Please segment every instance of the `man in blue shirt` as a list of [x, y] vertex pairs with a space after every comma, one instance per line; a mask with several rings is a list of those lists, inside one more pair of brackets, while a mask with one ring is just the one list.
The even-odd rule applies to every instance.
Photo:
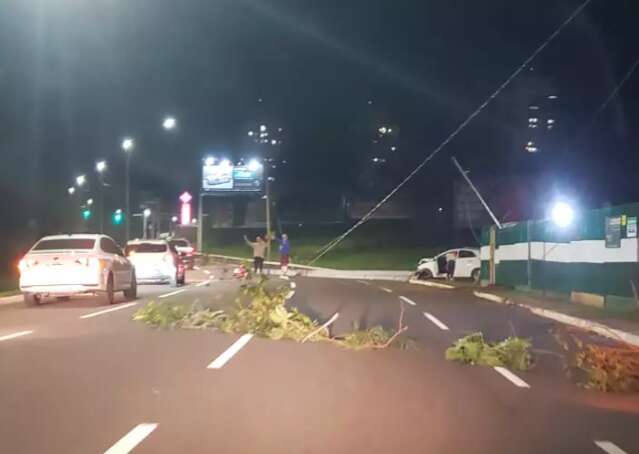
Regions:
[[291, 249], [289, 238], [288, 240], [288, 235], [284, 233], [279, 241], [280, 265], [283, 276], [287, 274], [290, 257], [290, 247]]

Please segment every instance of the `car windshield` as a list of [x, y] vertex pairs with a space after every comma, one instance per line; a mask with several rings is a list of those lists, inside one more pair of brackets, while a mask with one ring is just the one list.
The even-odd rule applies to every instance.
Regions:
[[140, 253], [161, 253], [166, 252], [167, 248], [167, 244], [157, 243], [138, 243], [136, 244], [131, 244], [127, 245], [125, 251], [126, 255], [130, 255], [131, 252]]
[[42, 240], [36, 244], [33, 248], [34, 251], [55, 250], [89, 250], [93, 249], [95, 243], [95, 239], [77, 238], [65, 238], [61, 239], [48, 239]]
[[172, 240], [171, 239], [170, 244], [176, 247], [188, 247], [189, 245], [188, 241], [186, 240]]

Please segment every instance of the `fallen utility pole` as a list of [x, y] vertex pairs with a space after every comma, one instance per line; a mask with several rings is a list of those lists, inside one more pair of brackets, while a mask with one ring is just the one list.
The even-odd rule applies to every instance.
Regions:
[[454, 156], [451, 158], [453, 162], [463, 177], [469, 185], [483, 206], [491, 217], [498, 229], [502, 228], [501, 224], [492, 211], [486, 202], [465, 172], [459, 163]]

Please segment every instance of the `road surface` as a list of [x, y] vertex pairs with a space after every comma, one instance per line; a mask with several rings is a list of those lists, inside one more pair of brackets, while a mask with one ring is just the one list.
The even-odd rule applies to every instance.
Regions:
[[[354, 326], [396, 325], [401, 300], [406, 306], [405, 319], [416, 348], [355, 352], [324, 343], [298, 344], [204, 331], [182, 330], [154, 330], [131, 320], [132, 313], [148, 301], [221, 301], [238, 286], [236, 281], [224, 279], [218, 267], [192, 272], [189, 285], [178, 290], [157, 285], [140, 287], [140, 298], [134, 304], [123, 302], [105, 308], [84, 297], [28, 309], [18, 304], [0, 306], [0, 452], [5, 453], [338, 453], [639, 453], [639, 400], [635, 397], [606, 395], [577, 388], [564, 377], [557, 347], [550, 335], [551, 322], [518, 309], [483, 302], [465, 291], [442, 290], [394, 282], [293, 278], [295, 293], [289, 303], [322, 321], [339, 312], [333, 331], [336, 335]], [[532, 337], [538, 360], [533, 371], [514, 374], [485, 367], [464, 366], [444, 360], [444, 350], [459, 336], [480, 330], [491, 340], [508, 336], [514, 328], [518, 336]]]

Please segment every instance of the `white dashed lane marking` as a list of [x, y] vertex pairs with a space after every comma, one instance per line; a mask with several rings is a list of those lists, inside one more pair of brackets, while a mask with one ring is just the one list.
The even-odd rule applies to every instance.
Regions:
[[384, 291], [388, 293], [392, 293], [393, 291], [391, 289], [384, 287], [378, 287], [383, 291]]
[[8, 335], [0, 336], [0, 341], [4, 341], [9, 340], [28, 335], [33, 333], [33, 330], [25, 330], [27, 331], [22, 331], [9, 334]]
[[416, 306], [416, 303], [412, 300], [408, 298], [403, 296], [399, 296], [400, 299], [410, 305], [415, 306]]
[[103, 454], [127, 454], [130, 452], [140, 443], [157, 428], [158, 424], [156, 423], [142, 423], [135, 427]]
[[623, 450], [613, 443], [609, 441], [595, 441], [594, 444], [604, 451], [609, 454], [628, 454]]
[[366, 281], [360, 280], [358, 280], [356, 281], [362, 284], [367, 285], [367, 286], [371, 284], [370, 283]]
[[206, 367], [209, 369], [220, 369], [252, 339], [253, 334], [244, 334], [234, 343], [225, 351]]
[[443, 330], [449, 330], [448, 326], [446, 325], [437, 318], [431, 314], [427, 312], [423, 312], [423, 315], [434, 324], [438, 327]]
[[186, 291], [186, 289], [181, 289], [168, 293], [164, 294], [159, 296], [159, 298], [164, 298], [176, 295], [182, 293]]
[[495, 372], [496, 371], [516, 386], [523, 388], [530, 388], [530, 385], [509, 370], [503, 367], [494, 367]]
[[131, 302], [133, 303], [128, 303], [107, 309], [83, 315], [78, 318], [82, 319], [86, 319], [98, 316], [130, 307], [131, 307], [137, 304], [136, 302]]

